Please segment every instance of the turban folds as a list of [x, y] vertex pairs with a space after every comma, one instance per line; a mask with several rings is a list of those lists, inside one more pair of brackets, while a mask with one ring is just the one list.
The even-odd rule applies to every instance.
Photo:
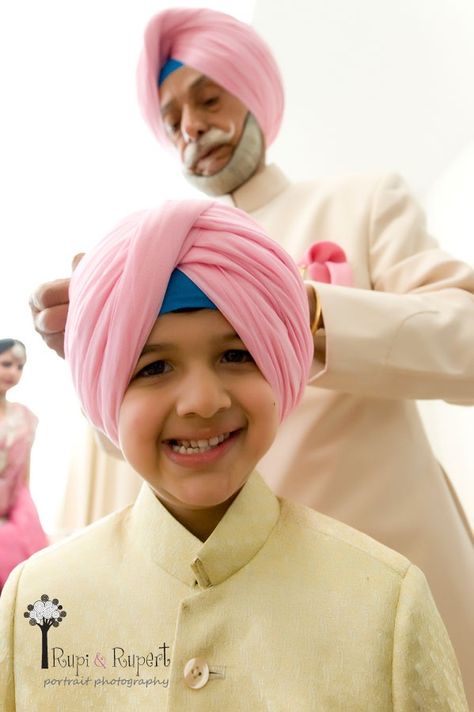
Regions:
[[138, 67], [137, 79], [139, 103], [145, 119], [160, 142], [166, 146], [170, 143], [161, 118], [158, 88], [158, 78], [162, 67], [170, 57], [203, 73], [239, 99], [254, 116], [263, 132], [268, 147], [277, 135], [282, 119], [284, 100], [281, 76], [275, 61], [268, 47], [252, 27], [226, 14], [206, 9], [167, 9], [166, 10], [153, 17], [146, 28], [143, 48]]
[[124, 220], [89, 253], [83, 258], [73, 274], [70, 287], [70, 302], [65, 337], [65, 352], [83, 409], [93, 425], [106, 433], [113, 442], [118, 444], [118, 419], [121, 403], [134, 369], [159, 312], [172, 271], [177, 267], [203, 290], [237, 332], [276, 394], [282, 419], [300, 401], [306, 383], [313, 354], [313, 343], [309, 327], [308, 303], [305, 288], [296, 265], [282, 248], [262, 232], [261, 228], [242, 211], [210, 201], [170, 201], [157, 209], [135, 213]]

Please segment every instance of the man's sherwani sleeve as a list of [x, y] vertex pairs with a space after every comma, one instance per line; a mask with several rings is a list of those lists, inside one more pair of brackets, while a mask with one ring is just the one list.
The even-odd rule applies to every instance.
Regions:
[[13, 653], [14, 647], [14, 628], [16, 605], [17, 590], [20, 577], [24, 564], [19, 564], [9, 576], [0, 596], [0, 709], [4, 712], [15, 712], [16, 707], [15, 700], [15, 689], [13, 665], [14, 665]]
[[394, 712], [469, 712], [456, 659], [451, 644], [432, 597], [424, 575], [412, 564], [408, 569], [401, 586], [395, 624], [392, 671], [392, 695]]
[[365, 289], [314, 283], [321, 301], [326, 331], [315, 338], [316, 354], [311, 383], [315, 386], [334, 389], [367, 396], [418, 399], [441, 399], [461, 403], [474, 403], [474, 270], [468, 265], [445, 253], [426, 232], [424, 213], [397, 176], [383, 178], [375, 189], [371, 208], [368, 212], [365, 249], [372, 289]]

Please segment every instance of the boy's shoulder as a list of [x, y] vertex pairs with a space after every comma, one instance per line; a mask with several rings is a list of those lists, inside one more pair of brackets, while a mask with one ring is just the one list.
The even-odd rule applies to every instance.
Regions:
[[99, 561], [101, 552], [106, 553], [107, 557], [121, 556], [122, 546], [126, 534], [127, 524], [133, 505], [130, 505], [123, 509], [108, 515], [95, 522], [68, 536], [64, 539], [32, 555], [25, 563], [26, 568], [31, 574], [38, 570], [43, 572], [50, 567], [55, 567], [61, 564], [69, 563], [73, 568], [75, 563], [85, 556], [90, 562], [92, 556], [95, 561]]
[[407, 558], [365, 534], [333, 518], [304, 506], [285, 499], [280, 499], [281, 507], [281, 523], [285, 530], [294, 530], [296, 545], [303, 546], [305, 542], [317, 556], [324, 550], [334, 563], [338, 561], [343, 565], [369, 565], [378, 568], [382, 567], [396, 576], [403, 578], [411, 564]]

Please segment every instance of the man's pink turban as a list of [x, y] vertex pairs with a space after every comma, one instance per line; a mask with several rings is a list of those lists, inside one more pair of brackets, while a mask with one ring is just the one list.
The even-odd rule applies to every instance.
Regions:
[[245, 106], [255, 117], [264, 134], [266, 145], [270, 145], [277, 135], [281, 122], [284, 104], [282, 81], [277, 65], [267, 45], [251, 27], [226, 14], [206, 9], [181, 9], [167, 9], [153, 17], [146, 28], [144, 46], [139, 62], [137, 78], [139, 103], [145, 119], [160, 142], [166, 146], [170, 145], [161, 117], [157, 82], [162, 65], [170, 58], [176, 59], [206, 75], [242, 101]]
[[299, 403], [306, 383], [313, 354], [313, 343], [309, 327], [309, 310], [305, 288], [296, 265], [283, 249], [266, 235], [252, 219], [242, 211], [210, 201], [170, 201], [157, 209], [135, 213], [124, 220], [89, 253], [83, 258], [73, 274], [70, 289], [70, 303], [65, 336], [66, 358], [69, 362], [75, 387], [84, 411], [94, 426], [105, 432], [114, 443], [118, 444], [118, 417], [121, 403], [136, 364], [159, 312], [171, 274], [176, 267], [192, 280], [212, 301], [238, 333], [276, 394], [282, 419]]

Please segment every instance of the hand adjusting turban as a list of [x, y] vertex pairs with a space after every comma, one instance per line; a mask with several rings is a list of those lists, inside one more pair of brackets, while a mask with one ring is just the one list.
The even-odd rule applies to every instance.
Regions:
[[118, 419], [121, 402], [143, 347], [158, 315], [171, 274], [177, 267], [207, 295], [238, 333], [276, 394], [282, 419], [299, 403], [306, 383], [313, 354], [306, 291], [297, 267], [284, 250], [266, 235], [256, 223], [242, 211], [210, 201], [170, 201], [157, 209], [136, 213], [125, 219], [90, 252], [82, 260], [73, 274], [70, 289], [70, 303], [65, 336], [65, 350], [81, 405], [92, 424], [107, 434], [118, 445]]
[[145, 119], [160, 142], [168, 148], [170, 143], [161, 118], [158, 88], [158, 79], [161, 69], [167, 60], [172, 58], [203, 73], [238, 98], [255, 117], [265, 137], [266, 146], [270, 145], [277, 135], [282, 119], [284, 100], [281, 76], [276, 63], [268, 47], [252, 27], [226, 14], [206, 9], [168, 9], [153, 17], [146, 28], [144, 46], [139, 63], [137, 77], [139, 103]]

